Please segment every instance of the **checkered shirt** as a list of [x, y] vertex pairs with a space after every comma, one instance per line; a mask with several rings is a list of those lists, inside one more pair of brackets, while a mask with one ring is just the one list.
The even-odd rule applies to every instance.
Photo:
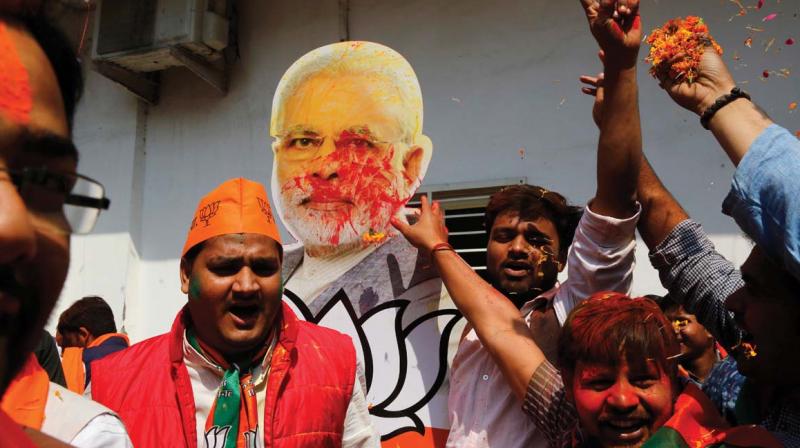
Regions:
[[717, 251], [700, 224], [688, 219], [675, 226], [669, 234], [650, 254], [650, 259], [654, 268], [658, 270], [662, 284], [676, 302], [681, 303], [687, 311], [697, 316], [698, 320], [727, 350], [736, 345], [740, 340], [742, 332], [734, 320], [733, 314], [726, 309], [724, 305], [726, 298], [735, 291], [744, 286], [740, 271]]
[[523, 405], [523, 411], [529, 416], [536, 426], [544, 435], [550, 447], [557, 448], [566, 448], [580, 445], [581, 435], [579, 429], [578, 416], [572, 403], [567, 400], [563, 381], [559, 372], [553, 365], [546, 360], [536, 370], [529, 381]]

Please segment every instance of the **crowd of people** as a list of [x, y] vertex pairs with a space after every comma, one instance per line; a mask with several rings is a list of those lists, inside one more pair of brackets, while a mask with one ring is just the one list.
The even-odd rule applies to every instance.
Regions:
[[[705, 51], [693, 83], [662, 77], [660, 85], [675, 103], [699, 115], [737, 169], [722, 208], [755, 244], [740, 269], [717, 252], [699, 223], [693, 221], [658, 178], [643, 153], [638, 101], [637, 64], [642, 37], [638, 0], [580, 0], [598, 45], [604, 73], [582, 77], [584, 93], [594, 96], [593, 118], [599, 130], [596, 192], [584, 208], [569, 204], [563, 195], [539, 186], [509, 185], [491, 197], [484, 214], [488, 240], [485, 279], [474, 272], [449, 243], [442, 206], [423, 197], [415, 217], [392, 216], [391, 223], [435, 267], [452, 300], [467, 321], [450, 372], [448, 447], [800, 446], [800, 359], [795, 343], [800, 337], [800, 234], [800, 141], [772, 121], [735, 83], [718, 53]], [[60, 315], [55, 338], [42, 331], [64, 283], [69, 261], [69, 236], [97, 217], [95, 213], [64, 215], [65, 204], [92, 211], [109, 207], [108, 198], [77, 195], [69, 186], [93, 180], [77, 173], [78, 152], [71, 140], [72, 117], [82, 89], [80, 64], [63, 35], [40, 14], [37, 1], [0, 4], [0, 447], [144, 447], [381, 446], [371, 422], [360, 361], [350, 337], [300, 319], [282, 299], [284, 250], [265, 186], [243, 178], [228, 180], [200, 199], [180, 257], [181, 292], [188, 298], [169, 332], [130, 346], [127, 336], [118, 332], [111, 309], [101, 297], [83, 297]], [[637, 229], [668, 294], [630, 298]]]

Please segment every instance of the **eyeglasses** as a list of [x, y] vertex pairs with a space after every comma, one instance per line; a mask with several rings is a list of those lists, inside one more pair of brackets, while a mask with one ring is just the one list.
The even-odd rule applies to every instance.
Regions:
[[17, 170], [0, 168], [0, 172], [7, 172], [29, 210], [34, 214], [64, 230], [76, 234], [87, 234], [93, 229], [101, 210], [107, 210], [110, 205], [110, 199], [106, 198], [104, 186], [95, 180], [79, 174], [56, 172], [43, 167], [27, 167]]

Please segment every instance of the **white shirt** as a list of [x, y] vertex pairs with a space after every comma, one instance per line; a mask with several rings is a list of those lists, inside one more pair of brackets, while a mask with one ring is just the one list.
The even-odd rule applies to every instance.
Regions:
[[[460, 343], [450, 374], [450, 393], [448, 402], [451, 427], [446, 447], [468, 448], [479, 447], [527, 448], [548, 446], [546, 440], [521, 408], [521, 404], [509, 387], [499, 368], [482, 345], [473, 328]], [[556, 316], [562, 326], [570, 311], [580, 302], [596, 292], [607, 290], [629, 293], [634, 265], [635, 238], [634, 234], [640, 211], [638, 204], [636, 213], [631, 218], [619, 219], [598, 215], [586, 207], [576, 232], [568, 257], [566, 281], [523, 305], [521, 312], [529, 325], [534, 302], [552, 298]]]
[[78, 448], [133, 448], [132, 443], [123, 424], [116, 414], [107, 408], [85, 397], [75, 393], [57, 384], [50, 382], [45, 410], [45, 418], [41, 432]]
[[305, 255], [302, 261], [286, 283], [286, 288], [294, 293], [307, 303], [311, 302], [334, 281], [342, 276], [376, 250], [379, 245], [371, 245], [363, 249], [351, 251], [324, 258]]
[[[189, 374], [196, 410], [196, 429], [198, 448], [212, 448], [206, 444], [205, 426], [211, 407], [215, 400], [224, 371], [195, 350], [188, 341], [184, 333], [184, 361]], [[342, 444], [342, 448], [380, 447], [379, 437], [372, 426], [365, 398], [365, 382], [360, 364], [357, 364], [352, 395], [346, 413]], [[253, 373], [257, 400], [259, 428], [255, 440], [255, 448], [263, 448], [264, 444], [262, 423], [264, 422], [267, 383], [270, 357], [268, 354], [262, 364], [254, 368]], [[274, 339], [269, 352], [274, 348]]]

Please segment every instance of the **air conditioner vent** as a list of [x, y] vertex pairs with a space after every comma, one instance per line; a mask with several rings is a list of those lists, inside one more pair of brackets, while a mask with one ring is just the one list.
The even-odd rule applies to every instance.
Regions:
[[157, 0], [116, 0], [107, 4], [98, 10], [98, 36], [95, 53], [97, 57], [132, 50], [152, 48], [154, 40], [155, 23]]
[[[99, 72], [123, 85], [142, 98], [152, 103], [156, 102], [157, 94], [153, 94], [152, 84], [156, 78], [146, 74], [177, 66], [184, 66], [222, 92], [227, 90], [227, 74], [223, 53], [228, 45], [230, 26], [229, 19], [209, 9], [208, 0], [96, 0], [94, 41], [92, 58]], [[215, 11], [225, 11], [224, 0], [214, 0]]]

